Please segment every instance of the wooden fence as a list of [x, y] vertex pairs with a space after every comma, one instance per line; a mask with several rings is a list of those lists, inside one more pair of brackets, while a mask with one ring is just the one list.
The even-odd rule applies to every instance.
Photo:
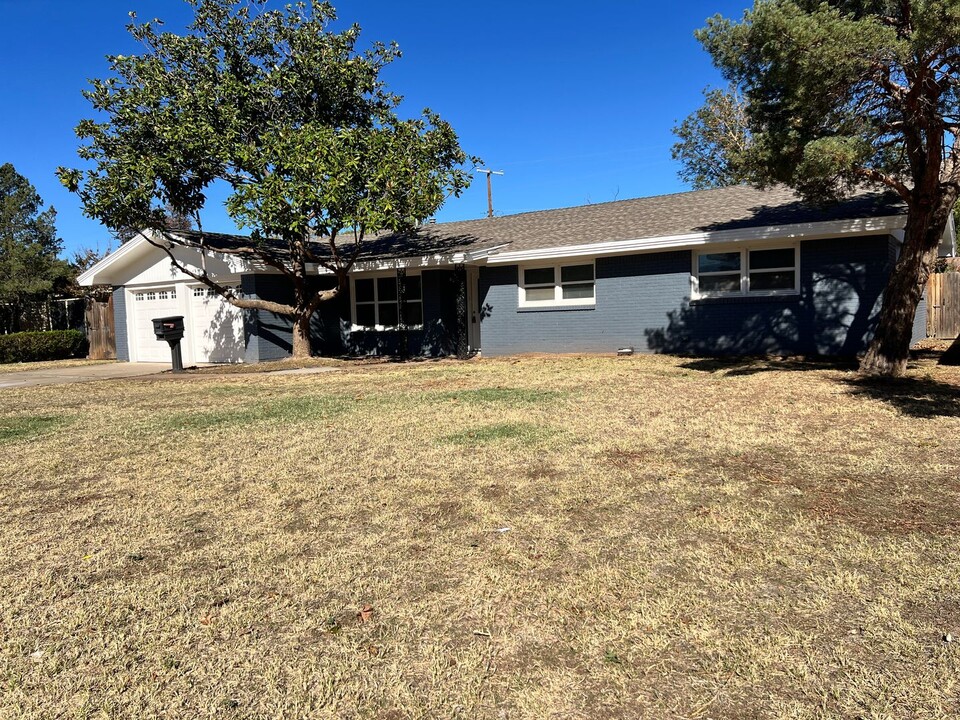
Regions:
[[116, 344], [114, 322], [113, 297], [109, 296], [105, 301], [92, 298], [87, 299], [85, 318], [89, 343], [89, 358], [99, 360], [116, 359]]
[[927, 292], [927, 336], [931, 338], [944, 339], [954, 339], [960, 336], [960, 272], [931, 273], [928, 283]]

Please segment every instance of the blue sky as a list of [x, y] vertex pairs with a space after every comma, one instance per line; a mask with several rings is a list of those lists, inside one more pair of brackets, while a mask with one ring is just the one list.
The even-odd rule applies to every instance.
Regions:
[[[388, 69], [385, 77], [392, 90], [404, 96], [403, 111], [412, 114], [429, 105], [456, 128], [464, 149], [506, 175], [494, 178], [494, 209], [499, 215], [685, 190], [670, 155], [671, 128], [700, 104], [702, 88], [723, 82], [692, 34], [712, 14], [740, 17], [748, 0], [715, 0], [644, 4], [633, 0], [598, 0], [592, 3], [486, 0], [480, 4], [427, 0], [341, 0], [335, 4], [343, 24], [360, 23], [365, 40], [398, 41], [404, 56]], [[169, 30], [182, 28], [190, 19], [189, 7], [180, 0], [0, 0], [0, 163], [10, 162], [35, 185], [43, 198], [58, 209], [58, 228], [68, 254], [81, 247], [106, 247], [111, 239], [102, 225], [83, 216], [78, 201], [61, 187], [54, 174], [57, 165], [78, 166], [74, 125], [91, 111], [81, 93], [90, 78], [107, 76], [106, 55], [138, 51], [124, 29], [128, 11], [136, 10], [141, 18], [161, 17]], [[442, 221], [482, 217], [486, 212], [485, 180], [481, 175], [460, 199], [450, 199], [436, 216]], [[204, 216], [208, 230], [236, 230], [218, 206]]]

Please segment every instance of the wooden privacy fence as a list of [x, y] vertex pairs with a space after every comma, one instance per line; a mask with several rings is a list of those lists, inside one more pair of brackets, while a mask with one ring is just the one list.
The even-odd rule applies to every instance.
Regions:
[[960, 336], [960, 272], [952, 271], [931, 274], [928, 282], [927, 293], [927, 336], [931, 338], [946, 339], [954, 339]]
[[114, 323], [113, 296], [108, 296], [107, 300], [100, 300], [93, 298], [87, 298], [85, 317], [89, 347], [88, 357], [92, 359], [103, 360], [116, 358], [116, 345]]

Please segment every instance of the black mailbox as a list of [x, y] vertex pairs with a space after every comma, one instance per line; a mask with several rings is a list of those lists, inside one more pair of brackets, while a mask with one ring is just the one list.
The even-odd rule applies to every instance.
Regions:
[[171, 340], [182, 339], [184, 335], [184, 320], [183, 316], [171, 316], [173, 317], [156, 318], [152, 320], [154, 326], [154, 330], [157, 340]]
[[172, 362], [173, 372], [183, 372], [182, 358], [180, 342], [184, 335], [184, 320], [183, 316], [172, 316], [170, 317], [158, 318], [152, 319], [154, 330], [157, 340], [167, 341], [171, 348]]

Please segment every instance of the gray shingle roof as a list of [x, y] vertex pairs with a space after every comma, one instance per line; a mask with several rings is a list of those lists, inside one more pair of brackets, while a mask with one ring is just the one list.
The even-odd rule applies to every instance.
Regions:
[[481, 249], [506, 244], [505, 252], [690, 234], [699, 232], [897, 215], [907, 212], [901, 200], [892, 193], [864, 192], [841, 202], [823, 206], [805, 204], [792, 190], [782, 187], [762, 191], [748, 186], [736, 186], [541, 211], [475, 220], [426, 225], [409, 234], [382, 236], [375, 241], [386, 253], [399, 255], [424, 254], [431, 247], [461, 250]]
[[[509, 252], [691, 234], [699, 232], [900, 215], [907, 211], [901, 200], [892, 193], [865, 191], [841, 202], [819, 206], [804, 203], [792, 190], [781, 187], [761, 191], [745, 185], [696, 191], [525, 213], [492, 218], [425, 225], [405, 233], [382, 234], [367, 241], [363, 256], [406, 257], [478, 250], [506, 245], [502, 250]], [[233, 247], [238, 236], [207, 234], [207, 246]]]

